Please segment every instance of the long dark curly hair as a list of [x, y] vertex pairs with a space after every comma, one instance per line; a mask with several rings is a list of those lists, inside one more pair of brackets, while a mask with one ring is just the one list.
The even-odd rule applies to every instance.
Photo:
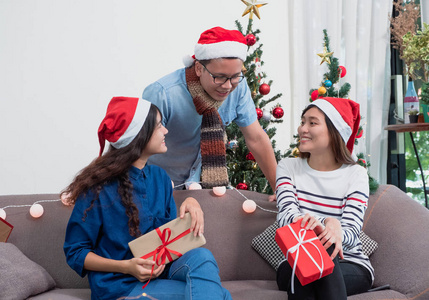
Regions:
[[89, 192], [93, 192], [94, 196], [89, 207], [84, 211], [83, 222], [86, 218], [87, 212], [93, 208], [95, 200], [97, 200], [102, 189], [105, 184], [116, 180], [119, 182], [118, 189], [118, 193], [125, 208], [128, 219], [129, 232], [131, 236], [137, 237], [141, 235], [139, 228], [139, 224], [138, 209], [133, 200], [132, 194], [133, 190], [133, 186], [129, 178], [128, 171], [131, 166], [140, 156], [151, 138], [157, 123], [157, 118], [158, 108], [152, 104], [145, 122], [140, 131], [131, 143], [124, 148], [116, 149], [110, 145], [107, 152], [94, 160], [86, 167], [79, 172], [69, 186], [61, 192], [61, 196], [66, 198], [68, 203], [73, 205], [80, 195], [85, 195]]

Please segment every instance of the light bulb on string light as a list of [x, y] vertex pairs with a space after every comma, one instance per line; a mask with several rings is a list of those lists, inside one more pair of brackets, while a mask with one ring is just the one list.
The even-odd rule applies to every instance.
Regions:
[[253, 213], [256, 209], [257, 208], [261, 209], [261, 210], [266, 212], [273, 213], [277, 214], [277, 211], [266, 209], [258, 205], [257, 205], [255, 201], [247, 198], [244, 194], [240, 192], [240, 190], [231, 186], [228, 188], [233, 189], [241, 195], [245, 200], [242, 204], [242, 209], [247, 213]]
[[202, 187], [199, 183], [195, 182], [191, 183], [189, 186], [189, 190], [201, 190], [202, 188]]
[[253, 213], [256, 209], [257, 205], [256, 205], [255, 201], [248, 199], [244, 201], [242, 205], [243, 210], [247, 213]]
[[38, 218], [42, 216], [44, 212], [44, 210], [43, 206], [37, 203], [34, 203], [30, 208], [30, 215], [34, 218]]
[[212, 192], [213, 190], [214, 195], [219, 196], [217, 197], [223, 196], [226, 192], [226, 187], [224, 186], [219, 186], [217, 187], [213, 187]]

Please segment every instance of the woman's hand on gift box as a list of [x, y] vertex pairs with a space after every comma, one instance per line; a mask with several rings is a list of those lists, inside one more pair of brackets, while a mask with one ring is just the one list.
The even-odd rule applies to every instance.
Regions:
[[202, 210], [200, 205], [196, 199], [192, 197], [187, 197], [180, 207], [179, 212], [180, 218], [184, 217], [186, 212], [189, 212], [191, 216], [192, 221], [190, 229], [191, 229], [191, 232], [194, 232], [194, 236], [202, 236], [204, 232], [204, 214]]
[[331, 259], [335, 258], [338, 253], [340, 258], [344, 259], [343, 255], [342, 242], [342, 230], [340, 221], [335, 218], [329, 217], [325, 219], [325, 228], [322, 233], [319, 234], [318, 237], [321, 242], [324, 246], [325, 249], [327, 249], [333, 244], [335, 244], [335, 248], [331, 255]]
[[294, 218], [293, 223], [295, 223], [301, 220], [301, 227], [306, 229], [307, 230], [313, 230], [316, 234], [317, 235], [321, 233], [325, 228], [325, 226], [315, 217], [308, 213], [303, 216], [299, 216]]
[[[131, 275], [138, 279], [140, 282], [144, 282], [152, 278], [156, 278], [165, 270], [165, 265], [156, 266], [155, 261], [145, 259], [137, 258], [132, 258], [132, 259], [124, 261], [125, 269], [123, 273]], [[153, 268], [153, 274], [152, 271], [152, 266]]]

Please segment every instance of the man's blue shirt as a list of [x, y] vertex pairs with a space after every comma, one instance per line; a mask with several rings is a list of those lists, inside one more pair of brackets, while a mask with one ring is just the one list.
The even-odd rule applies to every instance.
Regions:
[[[201, 173], [200, 135], [202, 116], [197, 113], [191, 96], [187, 88], [185, 76], [185, 68], [176, 71], [162, 78], [148, 86], [143, 93], [143, 98], [155, 104], [161, 111], [163, 124], [169, 131], [165, 139], [168, 150], [163, 154], [157, 154], [150, 157], [148, 163], [160, 166], [165, 169], [174, 182], [175, 186], [188, 182], [199, 182]], [[248, 126], [257, 120], [256, 110], [246, 80], [243, 80], [227, 98], [218, 110], [225, 127], [234, 121], [238, 126], [243, 127]]]

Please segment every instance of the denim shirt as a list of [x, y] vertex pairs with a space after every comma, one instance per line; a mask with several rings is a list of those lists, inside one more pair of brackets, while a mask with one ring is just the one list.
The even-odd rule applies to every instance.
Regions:
[[[118, 192], [118, 181], [105, 184], [92, 209], [88, 211], [85, 221], [83, 221], [84, 211], [89, 207], [94, 195], [92, 192], [80, 196], [77, 200], [67, 226], [64, 247], [67, 263], [82, 277], [88, 274], [89, 283], [91, 288], [91, 299], [116, 299], [122, 296], [127, 296], [139, 281], [133, 276], [120, 273], [97, 272], [84, 270], [84, 262], [89, 251], [108, 259], [121, 260], [131, 259], [133, 256], [127, 244], [135, 238], [129, 234], [128, 218]], [[161, 226], [177, 217], [177, 209], [173, 198], [171, 181], [165, 171], [156, 166], [146, 166], [141, 170], [132, 166], [129, 171], [130, 180], [133, 186], [133, 200], [139, 211], [139, 228], [142, 234], [146, 233]]]
[[[143, 94], [143, 98], [153, 103], [160, 109], [162, 116], [162, 123], [168, 130], [165, 140], [168, 149], [166, 153], [153, 155], [149, 158], [148, 163], [160, 166], [167, 171], [176, 186], [184, 183], [188, 185], [193, 182], [200, 182], [201, 169], [200, 137], [202, 116], [197, 113], [191, 96], [187, 88], [185, 73], [185, 68], [176, 71], [162, 78], [145, 88]], [[255, 106], [245, 79], [236, 88], [226, 99], [218, 110], [218, 111], [225, 127], [234, 121], [238, 126], [245, 127], [250, 125], [257, 120]]]

